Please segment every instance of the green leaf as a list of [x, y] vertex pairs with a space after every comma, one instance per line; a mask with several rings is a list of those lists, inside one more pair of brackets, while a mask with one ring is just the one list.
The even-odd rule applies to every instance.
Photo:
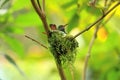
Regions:
[[19, 72], [23, 77], [27, 79], [27, 77], [24, 73], [19, 67], [16, 63], [13, 58], [6, 54], [4, 54], [4, 56], [12, 65], [13, 63], [13, 65]]
[[23, 57], [24, 55], [24, 49], [22, 45], [18, 40], [13, 37], [6, 34], [0, 33], [0, 37], [5, 41], [12, 50], [16, 52], [19, 57]]
[[31, 5], [30, 1], [28, 0], [19, 0], [21, 1], [17, 0], [13, 2], [15, 3], [13, 4], [11, 9], [14, 11], [22, 9], [27, 8], [27, 9], [31, 7], [30, 5]]
[[0, 8], [4, 6], [9, 0], [5, 0], [1, 5]]
[[107, 76], [107, 80], [119, 80], [120, 79], [120, 75], [119, 77], [120, 73], [117, 73], [120, 71], [117, 71], [113, 69], [113, 70], [110, 71]]
[[35, 25], [40, 25], [40, 21], [41, 22], [37, 14], [33, 11], [29, 12], [26, 12], [28, 13], [22, 14], [22, 13], [17, 16], [14, 21], [15, 25], [15, 26], [26, 27], [27, 27]]
[[4, 56], [9, 62], [15, 66], [16, 66], [16, 65], [15, 61], [9, 56], [10, 55], [4, 54]]
[[68, 32], [72, 31], [71, 30], [79, 25], [79, 21], [80, 17], [77, 13], [75, 13], [69, 22], [67, 29]]
[[102, 15], [101, 10], [101, 9], [89, 6], [86, 6], [86, 10], [88, 14], [92, 14], [92, 15], [97, 17], [101, 15]]
[[76, 4], [77, 2], [74, 0], [75, 1], [68, 2], [62, 5], [61, 7], [64, 9], [66, 9]]
[[19, 27], [7, 26], [9, 25], [5, 26], [7, 25], [4, 26], [3, 24], [3, 28], [0, 29], [1, 32], [11, 34], [11, 33], [14, 34], [22, 34], [24, 31], [24, 29]]

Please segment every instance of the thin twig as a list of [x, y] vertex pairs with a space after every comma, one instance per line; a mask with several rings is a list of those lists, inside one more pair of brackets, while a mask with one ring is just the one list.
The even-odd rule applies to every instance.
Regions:
[[108, 17], [104, 22], [103, 22], [101, 26], [104, 26], [114, 15], [116, 11], [115, 11], [109, 16]]
[[43, 1], [43, 7], [42, 12], [45, 13], [45, 0], [41, 0]]
[[[83, 71], [82, 80], [86, 80], [86, 72], [88, 64], [89, 59], [91, 55], [92, 45], [93, 47], [94, 42], [97, 37], [97, 34], [99, 27], [107, 23], [115, 13], [115, 10], [107, 20], [106, 18], [106, 22], [105, 20], [104, 24], [101, 24], [101, 22], [98, 23], [93, 36], [90, 42], [87, 55], [86, 55], [84, 67]], [[103, 13], [103, 15], [104, 15], [104, 14]]]
[[91, 0], [90, 3], [91, 6], [95, 6], [96, 2], [96, 0]]
[[37, 0], [38, 5], [40, 10], [41, 10], [41, 6], [39, 0]]
[[92, 45], [93, 47], [94, 42], [97, 37], [97, 33], [100, 26], [99, 27], [100, 23], [99, 23], [97, 27], [95, 29], [94, 34], [90, 42], [87, 55], [86, 55], [84, 67], [83, 71], [82, 80], [86, 80], [86, 72], [88, 64], [89, 59], [91, 55]]
[[106, 8], [108, 0], [105, 0], [104, 5], [105, 9]]
[[[42, 13], [38, 6], [37, 5], [35, 1], [36, 0], [31, 0], [31, 2], [35, 10], [40, 17], [42, 17]], [[39, 3], [39, 5], [40, 5], [40, 4]]]
[[90, 29], [99, 22], [105, 18], [103, 17], [105, 17], [112, 11], [119, 5], [120, 5], [120, 2], [119, 2], [115, 5], [102, 16], [92, 24], [85, 29], [80, 32], [73, 37], [73, 39], [74, 39], [81, 34], [89, 30]]
[[[46, 16], [40, 9], [37, 5], [35, 1], [36, 0], [31, 0], [31, 2], [35, 10], [41, 19], [44, 26], [44, 28], [46, 32], [46, 33], [48, 37], [50, 32], [46, 18]], [[40, 4], [39, 3], [39, 5], [40, 5]]]
[[47, 47], [36, 40], [26, 35], [24, 36], [31, 40], [37, 43], [43, 47], [47, 49], [49, 49]]

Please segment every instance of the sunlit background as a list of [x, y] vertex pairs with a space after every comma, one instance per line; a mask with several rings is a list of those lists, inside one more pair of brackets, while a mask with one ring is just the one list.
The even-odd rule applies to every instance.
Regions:
[[[60, 78], [56, 65], [54, 58], [49, 50], [48, 50], [36, 43], [25, 37], [25, 35], [27, 35], [33, 38], [48, 47], [49, 47], [46, 34], [42, 34], [45, 32], [42, 24], [40, 19], [33, 8], [30, 2], [30, 0], [0, 0], [0, 80], [60, 80]], [[120, 80], [120, 9], [119, 11], [120, 7], [119, 5], [116, 9], [103, 20], [103, 23], [98, 32], [98, 36], [93, 46], [90, 59], [88, 64], [87, 75], [87, 80]], [[74, 36], [76, 34], [91, 24], [96, 20], [102, 15], [102, 10], [104, 7], [103, 2], [104, 4], [104, 0], [96, 0], [98, 1], [96, 5], [96, 7], [91, 6], [89, 2], [93, 0], [46, 0], [46, 10], [45, 8], [48, 24], [52, 23], [57, 25], [66, 24], [67, 22], [68, 26], [66, 28], [67, 33]], [[73, 69], [74, 69], [76, 80], [82, 80], [82, 75], [85, 59], [88, 49], [89, 44], [94, 32], [94, 30], [95, 26], [88, 31], [81, 35], [76, 38], [79, 43], [79, 48], [77, 48], [77, 54]], [[17, 66], [16, 66], [10, 62], [10, 61], [5, 58], [5, 54], [9, 55], [16, 62]], [[108, 3], [112, 2], [110, 7], [117, 3], [111, 0], [108, 0]], [[108, 19], [106, 23], [104, 22]], [[65, 74], [69, 77], [69, 75]], [[111, 17], [110, 19], [108, 18]]]

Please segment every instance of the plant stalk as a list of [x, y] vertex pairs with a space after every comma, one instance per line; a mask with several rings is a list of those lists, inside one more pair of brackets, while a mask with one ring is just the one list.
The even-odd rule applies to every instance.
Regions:
[[61, 78], [61, 80], [66, 80], [66, 77], [63, 69], [56, 61], [57, 68], [59, 72], [59, 74]]
[[115, 5], [102, 16], [92, 24], [85, 29], [80, 32], [73, 37], [73, 39], [74, 39], [80, 35], [81, 34], [87, 31], [95, 25], [102, 20], [112, 11], [119, 5], [120, 5], [120, 1]]
[[37, 5], [35, 1], [36, 0], [31, 0], [31, 2], [35, 10], [41, 19], [45, 30], [48, 37], [50, 32], [46, 18], [46, 15], [42, 12], [41, 7], [39, 2], [37, 7]]

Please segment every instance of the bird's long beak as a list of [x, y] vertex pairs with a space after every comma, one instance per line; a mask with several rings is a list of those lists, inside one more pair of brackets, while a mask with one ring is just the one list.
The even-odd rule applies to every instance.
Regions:
[[65, 24], [65, 25], [62, 26], [65, 27], [69, 24]]

